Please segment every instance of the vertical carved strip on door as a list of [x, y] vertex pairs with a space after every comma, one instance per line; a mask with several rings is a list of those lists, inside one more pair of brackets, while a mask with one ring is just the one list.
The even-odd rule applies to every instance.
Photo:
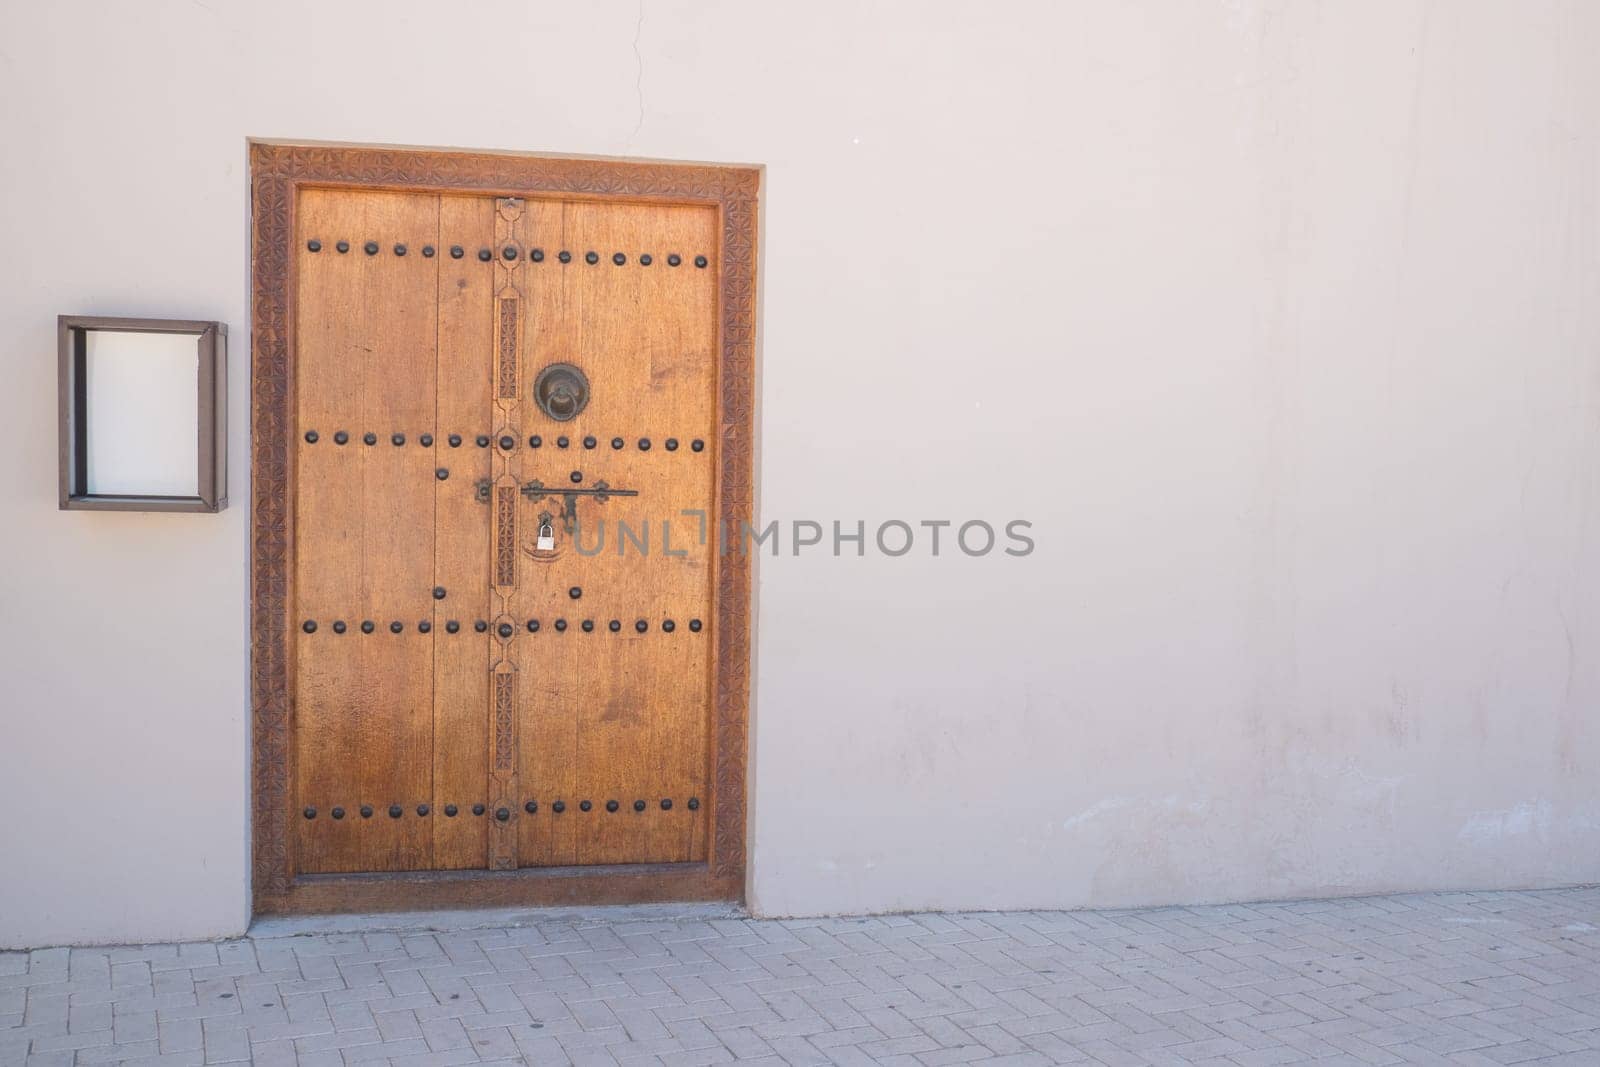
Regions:
[[518, 677], [511, 650], [521, 628], [511, 611], [518, 573], [518, 500], [517, 457], [521, 444], [520, 405], [522, 373], [523, 247], [520, 230], [525, 206], [520, 198], [502, 198], [495, 201], [493, 260], [495, 280], [494, 345], [494, 427], [492, 438], [493, 607], [495, 614], [491, 627], [495, 651], [488, 715], [490, 745], [489, 770], [492, 821], [489, 833], [489, 868], [506, 871], [517, 867], [518, 802], [516, 689]]

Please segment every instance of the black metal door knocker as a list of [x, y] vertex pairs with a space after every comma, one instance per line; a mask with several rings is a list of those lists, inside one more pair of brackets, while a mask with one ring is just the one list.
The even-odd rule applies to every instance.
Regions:
[[533, 389], [534, 400], [545, 414], [557, 421], [569, 421], [580, 413], [588, 403], [590, 390], [588, 380], [580, 368], [568, 363], [556, 363], [547, 366], [540, 371], [536, 378]]

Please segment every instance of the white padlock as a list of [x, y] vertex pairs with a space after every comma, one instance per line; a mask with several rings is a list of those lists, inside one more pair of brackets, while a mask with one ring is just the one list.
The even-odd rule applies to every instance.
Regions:
[[548, 522], [540, 525], [536, 541], [536, 550], [553, 550], [555, 546], [553, 527]]

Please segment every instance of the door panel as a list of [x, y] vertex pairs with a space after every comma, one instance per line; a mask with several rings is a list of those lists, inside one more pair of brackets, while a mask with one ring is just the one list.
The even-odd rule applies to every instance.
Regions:
[[[523, 822], [521, 863], [526, 866], [688, 861], [694, 858], [695, 825], [704, 821], [710, 700], [708, 657], [711, 549], [699, 543], [699, 520], [680, 511], [711, 509], [716, 319], [712, 274], [693, 263], [712, 246], [717, 214], [709, 208], [540, 202], [530, 216], [530, 239], [558, 268], [538, 273], [531, 291], [530, 374], [553, 363], [572, 363], [585, 373], [592, 389], [587, 407], [570, 421], [558, 422], [533, 407], [530, 426], [543, 443], [522, 453], [521, 481], [549, 486], [553, 495], [526, 503], [525, 579], [519, 589], [518, 616], [540, 624], [516, 649], [520, 668], [537, 679], [519, 702], [521, 783], [539, 813]], [[577, 498], [577, 530], [565, 530], [558, 488], [599, 484], [638, 491], [634, 497]], [[533, 548], [541, 516], [553, 518], [556, 548], [548, 553]], [[663, 554], [663, 522], [672, 525], [674, 556]]]
[[[718, 330], [716, 207], [548, 198], [520, 199], [305, 188], [296, 200], [296, 404], [293, 705], [295, 868], [305, 874], [695, 862], [707, 859], [710, 785]], [[544, 413], [532, 395], [538, 371], [554, 362], [575, 365], [589, 381], [588, 406], [566, 422]]]

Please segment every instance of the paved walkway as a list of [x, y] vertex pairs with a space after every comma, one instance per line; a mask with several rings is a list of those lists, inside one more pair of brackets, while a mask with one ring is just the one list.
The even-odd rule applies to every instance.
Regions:
[[528, 1063], [946, 1063], [1267, 1064], [1289, 1063], [1600, 1064], [1600, 888], [1543, 892], [1429, 894], [1328, 901], [1103, 912], [908, 915], [870, 918], [764, 921], [682, 910], [458, 916], [442, 932], [377, 918], [336, 921], [354, 933], [298, 933], [330, 924], [265, 924], [246, 939], [214, 943], [0, 953], [0, 1064], [255, 1063], [265, 1065]]

